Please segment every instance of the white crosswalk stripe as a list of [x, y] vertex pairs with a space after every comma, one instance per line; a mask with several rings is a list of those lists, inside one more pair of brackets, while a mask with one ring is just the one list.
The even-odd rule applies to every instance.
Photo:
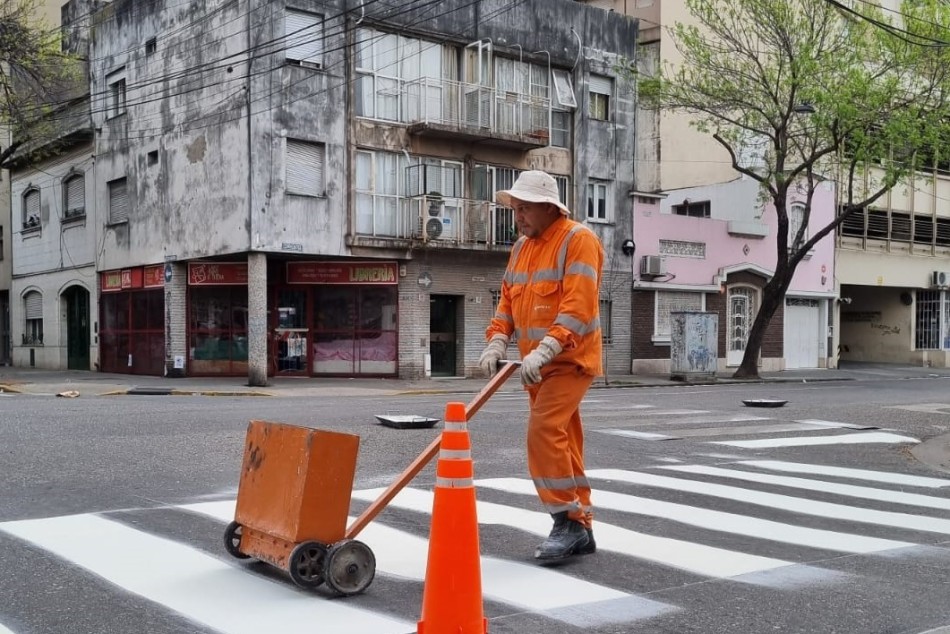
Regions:
[[[673, 575], [679, 585], [721, 578], [753, 588], [822, 584], [848, 575], [824, 564], [842, 554], [889, 558], [909, 556], [922, 544], [940, 542], [950, 531], [950, 497], [940, 496], [950, 479], [775, 460], [734, 460], [714, 465], [697, 464], [695, 454], [691, 462], [653, 466], [671, 475], [612, 468], [590, 469], [598, 518], [594, 526], [599, 551], [610, 556], [592, 555], [599, 577], [582, 567], [547, 568], [497, 551], [493, 541], [482, 541], [482, 586], [485, 603], [506, 614], [528, 614], [547, 623], [546, 631], [581, 631], [602, 626], [616, 632], [637, 629], [632, 623], [674, 615], [688, 608], [667, 595], [635, 592], [603, 583], [615, 561], [634, 562], [653, 576]], [[201, 627], [223, 634], [248, 634], [267, 631], [396, 634], [415, 632], [420, 604], [374, 603], [372, 586], [364, 603], [359, 595], [340, 602], [296, 587], [284, 573], [267, 575], [218, 551], [183, 541], [169, 523], [149, 526], [156, 509], [127, 510], [2, 522], [0, 532], [89, 574]], [[411, 584], [416, 597], [425, 578], [428, 547], [426, 527], [434, 496], [432, 490], [413, 486], [403, 490], [387, 505], [402, 516], [379, 516], [357, 536], [376, 554], [378, 584]], [[477, 517], [483, 532], [499, 527], [530, 536], [529, 543], [548, 533], [552, 520], [540, 508], [531, 479], [505, 477], [478, 479]], [[215, 543], [235, 513], [234, 498], [164, 507], [174, 517], [220, 526]], [[1, 613], [0, 634], [17, 634], [17, 614]], [[383, 488], [353, 490], [355, 503], [376, 501]], [[762, 516], [772, 511], [782, 512], [779, 518]], [[867, 508], [856, 503], [881, 505], [887, 508]], [[410, 516], [420, 521], [393, 523]], [[931, 494], [906, 491], [915, 486]], [[718, 539], [733, 536], [726, 547]], [[718, 483], [730, 479], [736, 486]]]

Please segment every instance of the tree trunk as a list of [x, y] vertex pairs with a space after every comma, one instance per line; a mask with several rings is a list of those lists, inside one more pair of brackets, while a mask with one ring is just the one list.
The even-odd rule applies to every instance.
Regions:
[[[762, 303], [757, 313], [747, 341], [742, 362], [734, 374], [732, 378], [759, 378], [758, 367], [758, 362], [764, 336], [774, 314], [783, 300], [789, 283], [774, 276], [763, 289]], [[794, 272], [794, 267], [786, 273], [789, 280]]]

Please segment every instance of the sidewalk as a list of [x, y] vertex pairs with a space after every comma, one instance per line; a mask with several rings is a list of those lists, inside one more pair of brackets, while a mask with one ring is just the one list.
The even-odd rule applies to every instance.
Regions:
[[[213, 395], [236, 396], [242, 395], [283, 397], [328, 395], [348, 396], [396, 395], [410, 393], [476, 393], [485, 383], [486, 379], [454, 377], [417, 379], [274, 377], [266, 387], [249, 387], [244, 377], [190, 377], [175, 379], [159, 377], [62, 370], [44, 370], [24, 368], [0, 367], [0, 392], [46, 395], [75, 391], [82, 395]], [[950, 377], [950, 368], [930, 368], [904, 365], [849, 363], [838, 369], [789, 370], [775, 373], [763, 373], [761, 378], [752, 382], [792, 382], [900, 379]], [[714, 380], [684, 382], [671, 380], [669, 375], [613, 375], [595, 380], [593, 388], [625, 388], [746, 383], [751, 381], [731, 379], [731, 372], [722, 374]], [[507, 392], [521, 390], [520, 382], [512, 378], [502, 389]]]

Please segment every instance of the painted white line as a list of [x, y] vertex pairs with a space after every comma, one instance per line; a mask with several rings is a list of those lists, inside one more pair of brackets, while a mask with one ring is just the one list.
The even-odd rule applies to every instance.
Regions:
[[[761, 539], [841, 552], [864, 554], [913, 546], [913, 543], [866, 537], [859, 535], [802, 527], [748, 516], [729, 513], [612, 492], [597, 490], [594, 494], [594, 503], [598, 509], [608, 509], [666, 519], [706, 529], [736, 534]], [[528, 480], [510, 478], [478, 479], [475, 485], [525, 495], [535, 495], [534, 484]]]
[[841, 520], [882, 525], [912, 530], [950, 534], [950, 520], [894, 512], [880, 511], [777, 494], [763, 492], [706, 482], [614, 469], [587, 470], [587, 477], [594, 479], [602, 479], [693, 493], [732, 500], [797, 513]]
[[907, 486], [912, 486], [928, 488], [938, 488], [950, 486], [950, 479], [944, 479], [921, 476], [908, 475], [897, 473], [866, 470], [820, 465], [796, 463], [782, 461], [756, 460], [751, 461], [743, 460], [739, 464], [777, 471], [812, 474], [872, 481]]
[[724, 436], [753, 435], [773, 433], [792, 432], [812, 431], [813, 429], [799, 423], [775, 423], [763, 425], [745, 425], [721, 427], [707, 427], [680, 429], [676, 429], [677, 438], [711, 437], [716, 436]]
[[842, 444], [899, 443], [919, 443], [918, 439], [891, 433], [879, 432], [867, 432], [824, 436], [790, 437], [750, 440], [726, 441], [711, 441], [710, 444], [714, 444], [747, 448], [769, 448]]
[[664, 424], [672, 424], [683, 425], [690, 424], [694, 425], [724, 423], [749, 422], [772, 420], [772, 418], [759, 416], [747, 415], [711, 415], [709, 416], [692, 416], [668, 421], [664, 421]]
[[[597, 550], [609, 551], [677, 568], [708, 577], [733, 577], [751, 572], [769, 570], [791, 565], [788, 561], [746, 554], [675, 539], [654, 536], [629, 530], [598, 521], [596, 529]], [[524, 510], [516, 507], [485, 502], [477, 502], [477, 514], [479, 523], [509, 526], [545, 538], [551, 530], [551, 519], [548, 514]], [[424, 513], [431, 513], [433, 496], [431, 492], [406, 487], [391, 501], [389, 505]], [[353, 498], [369, 501], [375, 500], [384, 489], [353, 492]]]
[[676, 437], [663, 434], [646, 432], [639, 432], [630, 430], [618, 429], [597, 429], [596, 432], [611, 435], [634, 438], [634, 439], [643, 440], [658, 441], [675, 439]]
[[347, 605], [343, 602], [324, 600], [281, 584], [249, 574], [245, 571], [191, 547], [143, 532], [96, 515], [75, 515], [47, 519], [16, 521], [0, 524], [0, 530], [33, 544], [81, 567], [130, 592], [167, 607], [188, 619], [228, 634], [257, 634], [264, 632], [311, 634], [318, 622], [322, 631], [357, 632], [365, 634], [403, 634], [415, 630], [416, 624]]
[[727, 478], [731, 478], [746, 481], [828, 493], [884, 502], [943, 510], [950, 510], [950, 499], [911, 493], [821, 481], [808, 479], [727, 469], [698, 465], [681, 465], [657, 467], [662, 469]]
[[868, 425], [861, 425], [834, 421], [830, 421], [818, 419], [806, 419], [802, 420], [797, 420], [796, 422], [808, 425], [825, 428], [865, 430], [874, 429], [879, 429], [879, 427]]
[[[482, 594], [487, 599], [515, 606], [521, 609], [546, 614], [556, 611], [559, 619], [579, 627], [588, 627], [648, 618], [674, 610], [673, 606], [629, 594], [572, 577], [554, 570], [490, 557], [481, 556]], [[378, 573], [420, 582], [425, 580], [428, 544], [426, 539], [371, 521], [356, 538], [368, 545], [375, 555]], [[234, 518], [235, 501], [190, 504], [176, 507], [212, 517], [223, 522], [229, 522]], [[568, 609], [596, 605], [598, 611]]]
[[13, 634], [15, 633], [11, 630], [7, 628], [2, 624], [0, 624], [0, 634]]

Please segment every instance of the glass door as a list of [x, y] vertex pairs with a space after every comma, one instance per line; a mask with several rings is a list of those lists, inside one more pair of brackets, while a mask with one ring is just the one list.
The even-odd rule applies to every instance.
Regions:
[[305, 375], [308, 370], [308, 344], [310, 340], [307, 315], [307, 289], [277, 289], [275, 303], [276, 322], [273, 333], [272, 349], [273, 373], [277, 375]]

